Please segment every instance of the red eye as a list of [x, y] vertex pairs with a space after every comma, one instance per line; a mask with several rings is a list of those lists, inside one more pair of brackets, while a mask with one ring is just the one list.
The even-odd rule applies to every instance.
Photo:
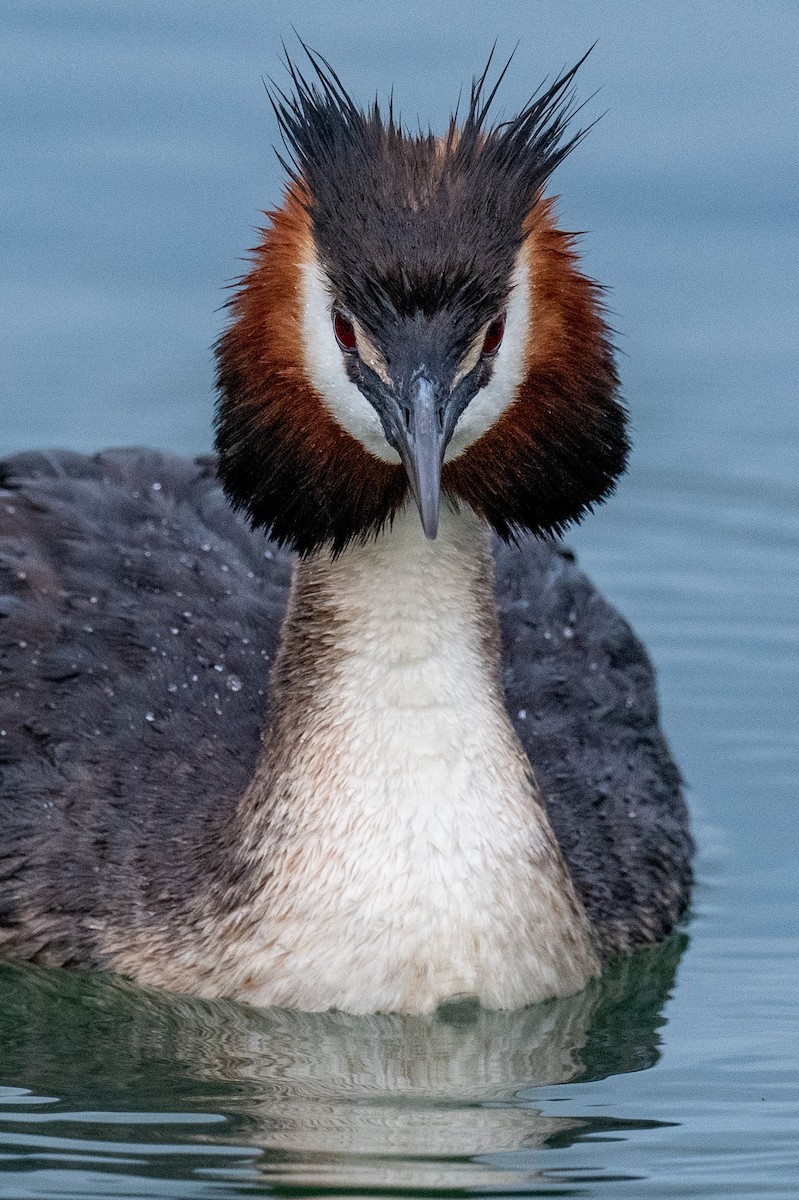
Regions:
[[499, 348], [503, 340], [505, 328], [505, 321], [502, 316], [493, 321], [489, 326], [486, 332], [482, 349], [482, 354], [485, 356], [493, 355]]
[[341, 311], [337, 310], [334, 315], [334, 328], [336, 337], [340, 347], [347, 352], [355, 351], [357, 347], [357, 342], [355, 330], [353, 324]]

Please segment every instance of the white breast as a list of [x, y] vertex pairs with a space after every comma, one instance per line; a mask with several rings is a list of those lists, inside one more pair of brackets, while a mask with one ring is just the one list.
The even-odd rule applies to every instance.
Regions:
[[427, 1011], [447, 997], [468, 993], [491, 1007], [514, 1007], [579, 990], [597, 969], [585, 920], [530, 779], [529, 768], [504, 710], [493, 653], [491, 608], [486, 626], [486, 534], [472, 514], [444, 513], [438, 541], [426, 541], [415, 512], [405, 511], [390, 534], [336, 559], [303, 564], [298, 587], [310, 587], [326, 633], [311, 705], [301, 728], [283, 733], [295, 742], [280, 780], [278, 808], [292, 830], [279, 845], [265, 844], [270, 878], [263, 924], [238, 947], [240, 994], [253, 1002], [319, 1009]]

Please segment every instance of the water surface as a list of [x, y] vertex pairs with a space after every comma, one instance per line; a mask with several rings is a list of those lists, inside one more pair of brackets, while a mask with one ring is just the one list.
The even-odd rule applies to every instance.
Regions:
[[279, 197], [274, 128], [259, 76], [281, 73], [277, 46], [294, 21], [364, 99], [393, 82], [404, 114], [440, 124], [496, 35], [505, 51], [521, 40], [503, 95], [511, 111], [546, 74], [572, 62], [598, 38], [580, 85], [592, 116], [609, 112], [555, 178], [565, 225], [591, 231], [583, 246], [588, 269], [607, 284], [636, 444], [630, 472], [612, 501], [570, 537], [589, 570], [645, 637], [659, 669], [664, 720], [687, 782], [700, 848], [694, 915], [684, 934], [617, 967], [581, 996], [514, 1015], [453, 1010], [433, 1019], [311, 1017], [161, 997], [117, 981], [3, 966], [0, 979], [0, 1197], [181, 1197], [507, 1194], [613, 1197], [795, 1197], [799, 1175], [799, 1040], [797, 1036], [799, 697], [799, 436], [796, 417], [797, 340], [796, 5], [783, 3], [494, 2], [468, 13], [461, 4], [265, 3], [134, 0], [107, 5], [12, 0], [3, 7], [2, 224], [0, 450], [59, 444], [84, 449], [139, 441], [192, 452], [209, 448], [213, 341], [222, 325], [223, 284], [237, 274], [261, 210]]

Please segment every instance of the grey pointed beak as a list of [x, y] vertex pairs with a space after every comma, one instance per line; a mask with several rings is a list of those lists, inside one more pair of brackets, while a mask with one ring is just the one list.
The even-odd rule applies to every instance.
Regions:
[[395, 446], [403, 462], [426, 536], [431, 540], [437, 537], [440, 509], [442, 464], [447, 441], [439, 415], [435, 384], [421, 373], [413, 379], [401, 404], [401, 419], [397, 422]]

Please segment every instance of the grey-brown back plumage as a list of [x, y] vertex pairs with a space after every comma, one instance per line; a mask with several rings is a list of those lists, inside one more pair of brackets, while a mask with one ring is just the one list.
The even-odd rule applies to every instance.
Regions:
[[[2, 465], [0, 494], [0, 945], [6, 952], [53, 964], [97, 965], [97, 934], [108, 914], [140, 924], [201, 889], [227, 819], [252, 773], [268, 709], [268, 679], [286, 599], [291, 557], [251, 532], [225, 501], [209, 459], [191, 460], [152, 451], [113, 451], [92, 457], [64, 452], [20, 455]], [[578, 890], [606, 952], [660, 938], [684, 909], [690, 878], [691, 843], [679, 777], [659, 728], [652, 668], [642, 645], [561, 548], [531, 540], [518, 549], [497, 545], [497, 584], [508, 708], [544, 792], [549, 813]]]

